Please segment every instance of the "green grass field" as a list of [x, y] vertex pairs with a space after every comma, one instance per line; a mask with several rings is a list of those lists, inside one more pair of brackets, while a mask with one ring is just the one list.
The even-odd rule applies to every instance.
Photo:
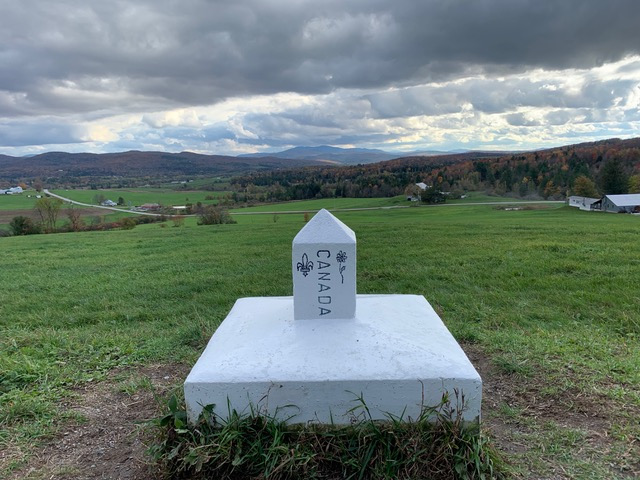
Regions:
[[231, 209], [230, 212], [237, 212], [241, 213], [248, 212], [283, 212], [287, 211], [304, 212], [314, 212], [324, 208], [331, 210], [338, 209], [369, 208], [394, 206], [399, 205], [405, 206], [409, 204], [404, 197], [392, 197], [390, 198], [333, 198], [295, 201], [270, 204], [251, 207]]
[[24, 210], [33, 209], [34, 205], [37, 200], [36, 197], [37, 193], [33, 190], [27, 190], [21, 194], [7, 195], [0, 195], [0, 211], [7, 210]]
[[[25, 216], [30, 217], [38, 223], [39, 217], [35, 209], [35, 205], [37, 201], [36, 195], [42, 195], [33, 190], [29, 190], [19, 195], [0, 195], [0, 229], [7, 231], [12, 218], [16, 216]], [[97, 218], [107, 222], [116, 221], [124, 217], [131, 216], [131, 214], [123, 213], [100, 209], [96, 209], [81, 207], [75, 207], [81, 210], [81, 217], [85, 223], [90, 223]], [[67, 211], [68, 205], [63, 205], [59, 212], [57, 224], [60, 228], [68, 222]]]
[[216, 198], [225, 194], [225, 192], [194, 191], [194, 190], [177, 191], [173, 189], [149, 188], [133, 188], [129, 189], [86, 190], [53, 190], [53, 192], [66, 198], [81, 202], [91, 204], [95, 202], [93, 200], [96, 195], [103, 195], [107, 198], [116, 202], [120, 196], [125, 200], [125, 204], [140, 205], [146, 203], [158, 203], [165, 206], [178, 205], [183, 205], [186, 203], [195, 203], [199, 201], [203, 203], [215, 203], [215, 201], [205, 200], [205, 196], [212, 196]]
[[[516, 211], [498, 210], [490, 206], [453, 206], [445, 208], [419, 208], [342, 212], [336, 215], [355, 231], [358, 239], [358, 292], [422, 294], [433, 305], [457, 339], [482, 362], [481, 374], [485, 377], [485, 419], [487, 432], [502, 447], [514, 473], [523, 477], [611, 478], [633, 476], [640, 454], [640, 297], [637, 286], [640, 275], [640, 217], [593, 213], [562, 207]], [[75, 387], [105, 380], [113, 368], [167, 362], [191, 365], [238, 297], [290, 295], [292, 287], [290, 267], [291, 241], [303, 224], [303, 214], [279, 215], [236, 216], [236, 225], [197, 226], [195, 219], [188, 219], [183, 227], [144, 225], [133, 230], [0, 238], [3, 260], [0, 293], [0, 448], [13, 452], [0, 466], [6, 471], [19, 467], [37, 445], [69, 420], [61, 405]], [[312, 209], [313, 202], [295, 202], [285, 210], [300, 210]], [[363, 205], [361, 199], [342, 205]]]
[[[396, 197], [380, 198], [333, 198], [295, 201], [241, 208], [232, 209], [231, 212], [237, 213], [258, 212], [285, 212], [289, 211], [298, 212], [315, 212], [322, 208], [331, 210], [352, 209], [380, 208], [391, 207], [413, 207], [424, 206], [413, 202], [407, 201], [405, 195], [401, 195]], [[486, 195], [478, 192], [472, 192], [464, 199], [448, 200], [446, 205], [464, 204], [473, 203], [514, 203], [521, 202], [521, 200]]]

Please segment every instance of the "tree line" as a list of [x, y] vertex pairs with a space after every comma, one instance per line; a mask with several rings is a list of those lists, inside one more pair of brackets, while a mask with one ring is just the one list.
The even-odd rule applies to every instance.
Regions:
[[526, 198], [563, 199], [570, 195], [598, 196], [603, 194], [640, 193], [640, 139], [622, 140], [614, 139], [532, 152], [505, 155], [476, 153], [430, 157], [410, 157], [372, 164], [353, 166], [309, 167], [247, 174], [230, 179], [232, 192], [224, 200], [230, 203], [283, 201], [335, 197], [387, 197], [407, 193], [407, 188], [421, 181], [438, 191], [449, 192], [454, 195], [470, 191], [484, 191], [489, 194]]

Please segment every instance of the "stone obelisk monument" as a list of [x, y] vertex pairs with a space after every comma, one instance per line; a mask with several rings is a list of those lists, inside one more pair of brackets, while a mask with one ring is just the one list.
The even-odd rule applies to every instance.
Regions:
[[[215, 414], [222, 419], [227, 418], [230, 408], [240, 413], [258, 412], [294, 423], [314, 422], [344, 424], [352, 421], [363, 398], [373, 419], [388, 419], [390, 415], [410, 420], [418, 417], [423, 407], [439, 406], [445, 393], [454, 405], [462, 408], [463, 421], [479, 421], [483, 382], [465, 354], [426, 299], [418, 295], [356, 295], [356, 236], [352, 230], [326, 210], [321, 210], [301, 230], [293, 241], [292, 266], [294, 297], [259, 297], [238, 299], [227, 317], [216, 331], [186, 380], [184, 387], [189, 421], [195, 423], [204, 406], [213, 404]], [[456, 392], [464, 394], [465, 405], [455, 405], [463, 399]]]

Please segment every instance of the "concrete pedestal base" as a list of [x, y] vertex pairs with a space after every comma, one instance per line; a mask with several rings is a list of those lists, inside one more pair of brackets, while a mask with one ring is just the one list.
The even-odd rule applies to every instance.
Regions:
[[483, 382], [463, 351], [424, 297], [415, 295], [358, 295], [355, 319], [294, 320], [293, 297], [240, 298], [211, 339], [206, 349], [193, 368], [184, 385], [189, 422], [195, 423], [204, 405], [215, 404], [214, 412], [223, 419], [228, 417], [228, 403], [241, 414], [255, 411], [295, 423], [315, 422], [345, 424], [361, 412], [351, 410], [359, 406], [358, 397], [362, 396], [373, 419], [387, 419], [387, 413], [407, 419], [416, 419], [423, 406], [439, 406], [444, 393], [449, 392], [452, 406], [457, 406], [454, 389], [463, 394], [465, 404], [462, 416], [465, 421], [479, 421]]

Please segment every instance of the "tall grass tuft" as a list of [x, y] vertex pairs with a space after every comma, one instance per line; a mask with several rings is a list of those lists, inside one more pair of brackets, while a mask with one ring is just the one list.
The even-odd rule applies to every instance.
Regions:
[[226, 421], [215, 415], [212, 405], [205, 407], [196, 426], [187, 426], [185, 409], [174, 395], [168, 403], [168, 413], [152, 422], [156, 429], [157, 441], [150, 448], [151, 455], [163, 465], [166, 475], [171, 478], [264, 479], [474, 479], [505, 478], [506, 467], [477, 424], [462, 423], [460, 412], [442, 405], [436, 408], [425, 408], [418, 419], [411, 421], [389, 416], [388, 421], [375, 421], [368, 417], [366, 404], [360, 396], [362, 414], [350, 425], [293, 424], [254, 411], [243, 416], [229, 407], [230, 413]]

